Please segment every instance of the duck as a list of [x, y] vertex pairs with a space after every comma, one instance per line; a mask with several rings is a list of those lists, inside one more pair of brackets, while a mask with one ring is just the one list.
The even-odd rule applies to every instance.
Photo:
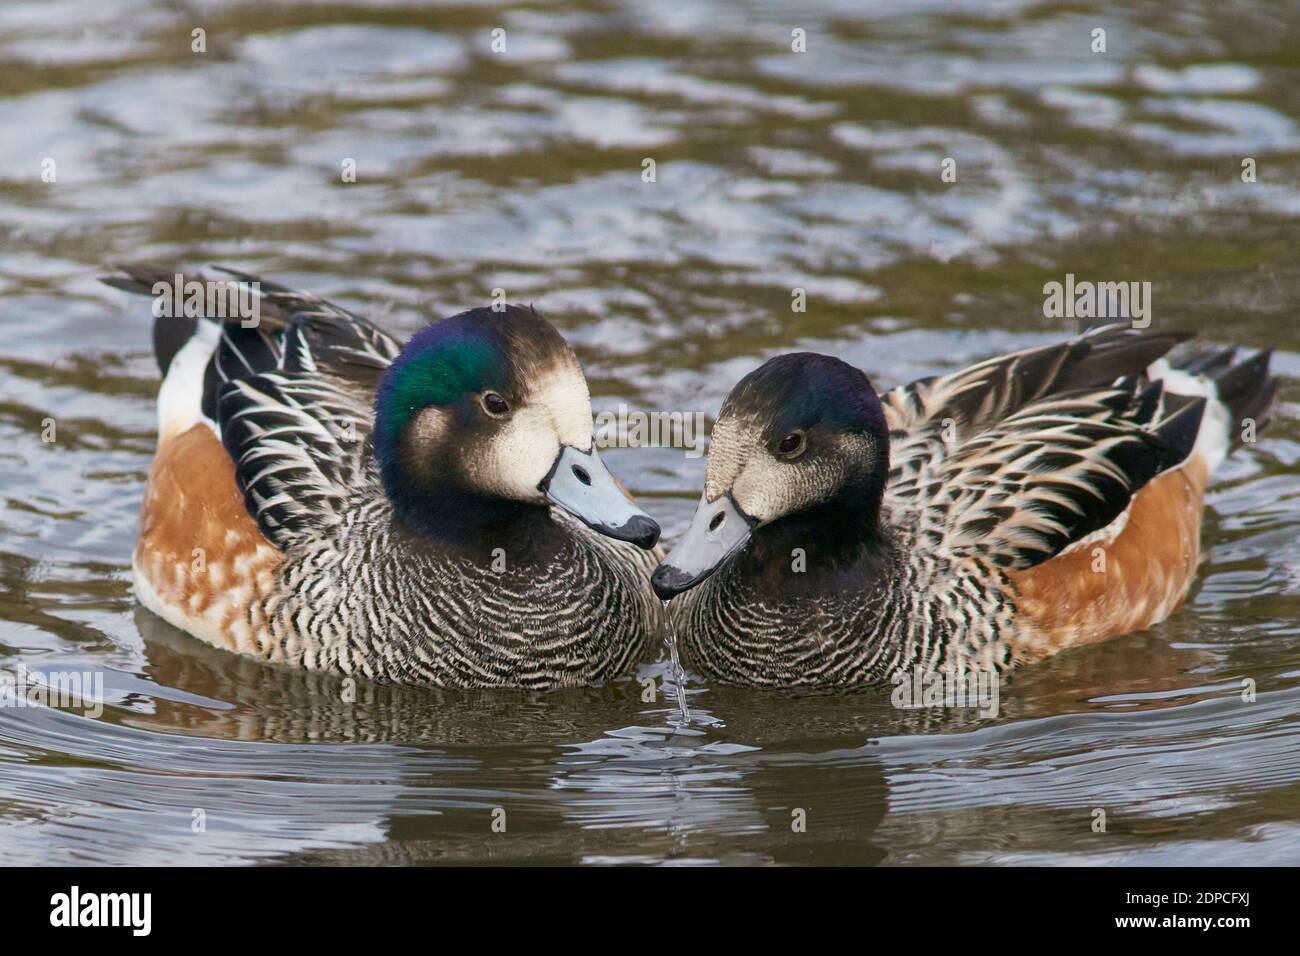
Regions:
[[[660, 530], [606, 467], [594, 443], [588, 386], [574, 352], [559, 332], [532, 307], [506, 305], [474, 309], [429, 323], [404, 343], [362, 317], [316, 296], [221, 266], [222, 280], [155, 267], [121, 267], [101, 280], [120, 290], [155, 296], [153, 346], [163, 378], [158, 395], [158, 443], [144, 493], [131, 571], [140, 604], [171, 624], [209, 644], [268, 662], [389, 683], [451, 688], [508, 687], [535, 690], [594, 685], [624, 674], [661, 642], [663, 606], [648, 585]], [[220, 318], [170, 307], [169, 290], [212, 287], [228, 283], [255, 306], [251, 314]]]
[[703, 492], [688, 530], [655, 571], [651, 583], [669, 607], [683, 666], [712, 681], [754, 687], [829, 690], [895, 683], [914, 673], [958, 675], [1004, 670], [1155, 625], [1180, 609], [1196, 577], [1205, 487], [1234, 444], [1263, 427], [1277, 390], [1267, 349], [1237, 362], [1235, 349], [1209, 351], [1174, 367], [1165, 356], [1187, 333], [1147, 331], [1115, 323], [1087, 329], [1067, 341], [1023, 350], [877, 393], [863, 372], [834, 356], [807, 352], [777, 355], [740, 380], [725, 400], [711, 433]]

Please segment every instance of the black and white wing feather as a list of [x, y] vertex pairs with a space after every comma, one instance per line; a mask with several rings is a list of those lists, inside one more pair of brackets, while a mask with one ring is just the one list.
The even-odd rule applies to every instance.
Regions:
[[209, 373], [214, 378], [209, 396], [220, 435], [235, 464], [237, 480], [249, 510], [266, 536], [281, 547], [343, 519], [357, 500], [383, 495], [371, 444], [374, 398], [380, 376], [402, 349], [398, 341], [368, 321], [322, 299], [243, 273], [222, 269], [242, 282], [259, 284], [264, 321], [254, 330], [226, 322]]
[[216, 416], [222, 440], [235, 463], [236, 477], [248, 508], [266, 537], [284, 549], [299, 536], [317, 531], [342, 520], [358, 499], [382, 494], [370, 443], [373, 420], [372, 408], [358, 400], [358, 391], [322, 374], [274, 371], [251, 377], [230, 380], [221, 385]]
[[401, 351], [402, 343], [364, 318], [312, 294], [294, 290], [249, 274], [226, 268], [217, 268], [244, 284], [256, 284], [260, 291], [261, 319], [269, 322], [269, 331], [281, 333], [278, 350], [283, 356], [283, 367], [303, 371], [329, 370], [347, 377], [365, 377], [365, 370], [383, 371]]
[[1131, 382], [1114, 387], [1071, 392], [1035, 403], [962, 443], [935, 468], [932, 479], [892, 496], [912, 516], [917, 540], [933, 551], [953, 556], [979, 556], [998, 567], [1023, 568], [1041, 563], [1092, 532], [1105, 528], [1126, 510], [1134, 494], [1159, 474], [1181, 463], [1194, 447], [1205, 406], [1204, 399], [1179, 400], [1175, 411], [1156, 422], [1162, 399], [1159, 382], [1139, 392]]
[[[298, 291], [250, 274], [217, 267], [256, 294], [256, 322], [246, 316], [155, 319], [155, 349], [163, 372], [195, 331], [197, 321], [220, 323], [219, 339], [203, 374], [200, 410], [214, 424], [235, 465], [236, 478], [248, 508], [269, 540], [284, 548], [299, 537], [341, 519], [358, 499], [382, 494], [371, 448], [374, 397], [381, 375], [403, 348], [400, 342], [364, 318], [312, 294]], [[175, 269], [125, 267], [103, 281], [126, 291], [151, 295], [157, 283], [173, 284], [178, 273]], [[207, 283], [206, 277], [191, 272], [180, 281]]]
[[1106, 527], [1126, 509], [1134, 494], [1155, 476], [1183, 461], [1194, 447], [1205, 402], [1166, 394], [1160, 382], [1148, 383], [1143, 370], [1185, 336], [1178, 334], [1144, 335], [1125, 326], [1107, 326], [1068, 342], [996, 358], [950, 375], [923, 380], [881, 395], [891, 433], [891, 469], [885, 503], [892, 520], [926, 549], [954, 557], [977, 556], [999, 567], [1024, 568], [1048, 559], [1093, 531]]
[[1124, 376], [1137, 376], [1187, 335], [1183, 333], [1146, 334], [1125, 325], [1109, 325], [1088, 332], [1072, 340], [996, 357], [951, 374], [926, 378], [889, 390], [880, 396], [891, 438], [891, 488], [903, 491], [908, 485], [929, 482], [935, 469], [960, 443], [1042, 398], [1068, 391], [1112, 383]]

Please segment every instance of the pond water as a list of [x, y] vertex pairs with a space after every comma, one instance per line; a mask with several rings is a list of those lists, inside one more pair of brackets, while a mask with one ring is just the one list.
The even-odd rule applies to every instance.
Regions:
[[[1300, 325], [1300, 261], [1300, 13], [1291, 4], [1197, 0], [1112, 5], [1031, 0], [668, 4], [583, 0], [540, 5], [89, 0], [41, 0], [0, 5], [0, 669], [103, 673], [105, 709], [0, 708], [0, 863], [464, 862], [835, 863], [1294, 863], [1300, 861]], [[860, 365], [880, 388], [1070, 333], [1072, 321], [1044, 317], [1043, 284], [1065, 278], [1152, 283], [1153, 328], [1189, 328], [1207, 342], [1273, 349], [1282, 385], [1276, 421], [1226, 463], [1208, 497], [1205, 565], [1186, 609], [1161, 626], [1021, 669], [1002, 682], [1000, 714], [893, 708], [889, 687], [847, 697], [803, 697], [711, 686], [688, 674], [689, 725], [671, 692], [644, 703], [639, 678], [667, 675], [667, 657], [601, 689], [540, 695], [366, 687], [344, 705], [337, 679], [271, 668], [206, 647], [142, 610], [132, 596], [128, 566], [156, 433], [148, 306], [95, 282], [113, 262], [235, 265], [334, 298], [407, 335], [432, 318], [489, 302], [494, 288], [538, 305], [571, 339], [587, 371], [596, 408], [716, 412], [732, 383], [768, 356], [795, 348], [827, 351]], [[605, 458], [674, 539], [685, 530], [702, 482], [703, 459], [669, 448], [609, 450]], [[792, 311], [792, 289], [806, 290], [807, 311]]]

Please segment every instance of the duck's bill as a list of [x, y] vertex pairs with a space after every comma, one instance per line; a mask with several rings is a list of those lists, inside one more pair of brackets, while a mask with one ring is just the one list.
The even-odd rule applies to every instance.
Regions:
[[633, 504], [600, 459], [594, 446], [586, 453], [566, 444], [561, 450], [550, 471], [539, 487], [551, 503], [573, 515], [598, 532], [612, 538], [630, 542], [646, 550], [653, 548], [659, 538], [660, 528], [652, 518]]
[[659, 598], [667, 600], [701, 583], [721, 567], [748, 542], [757, 522], [741, 511], [729, 493], [712, 502], [702, 499], [685, 536], [653, 573], [651, 583]]

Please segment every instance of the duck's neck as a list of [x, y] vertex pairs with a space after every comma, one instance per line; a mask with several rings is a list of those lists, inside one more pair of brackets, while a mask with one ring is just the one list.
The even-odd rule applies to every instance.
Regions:
[[489, 498], [450, 487], [430, 492], [421, 490], [389, 495], [394, 511], [394, 522], [401, 532], [415, 543], [457, 552], [475, 560], [487, 562], [502, 560], [515, 564], [537, 561], [553, 551], [557, 543], [556, 526], [546, 506]]
[[865, 582], [881, 582], [894, 557], [895, 546], [881, 524], [879, 499], [844, 496], [839, 499], [782, 519], [755, 531], [751, 544], [735, 561], [735, 571], [745, 584], [788, 596], [806, 596], [849, 588], [860, 591]]

